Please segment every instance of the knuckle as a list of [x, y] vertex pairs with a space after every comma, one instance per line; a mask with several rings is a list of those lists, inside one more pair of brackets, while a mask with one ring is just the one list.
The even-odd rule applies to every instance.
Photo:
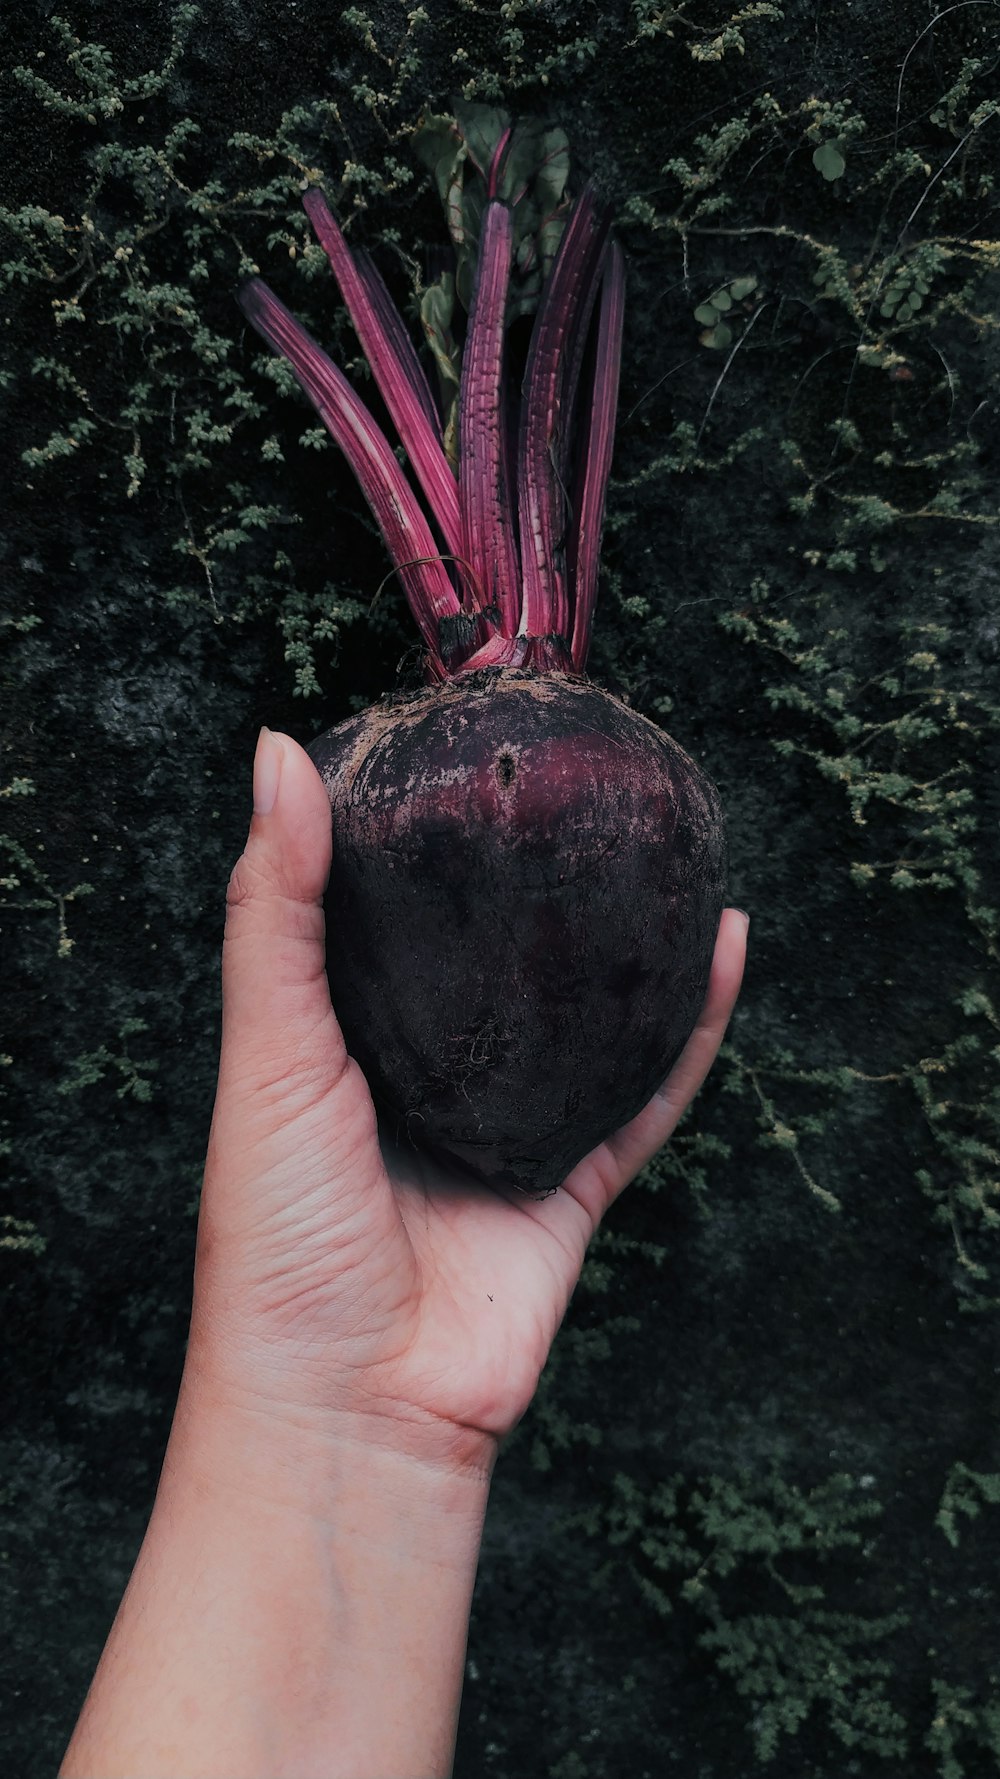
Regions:
[[249, 905], [261, 891], [261, 876], [244, 852], [233, 868], [227, 885], [226, 902], [227, 910], [231, 913]]

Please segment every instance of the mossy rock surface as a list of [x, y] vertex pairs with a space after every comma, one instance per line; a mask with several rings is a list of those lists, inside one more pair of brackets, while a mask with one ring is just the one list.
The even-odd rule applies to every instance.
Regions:
[[358, 350], [300, 209], [301, 182], [316, 174], [412, 319], [425, 244], [445, 239], [438, 199], [407, 143], [422, 106], [444, 109], [454, 90], [558, 121], [619, 216], [630, 281], [620, 417], [591, 671], [675, 736], [718, 784], [728, 815], [733, 899], [753, 914], [746, 988], [718, 1069], [670, 1148], [625, 1195], [597, 1239], [535, 1404], [501, 1458], [477, 1585], [456, 1774], [601, 1779], [676, 1771], [694, 1779], [975, 1779], [1000, 1769], [1000, 1455], [994, 1406], [1000, 1293], [997, 925], [1000, 248], [992, 8], [775, 6], [479, 4], [346, 10], [231, 0], [209, 9], [24, 4], [7, 22], [0, 161], [4, 326], [2, 917], [7, 942], [1, 1112], [9, 1171], [0, 1234], [8, 1342], [0, 1617], [10, 1646], [0, 1745], [8, 1769], [32, 1779], [56, 1767], [133, 1561], [156, 1483], [184, 1352], [199, 1187], [219, 1041], [218, 962], [226, 879], [245, 837], [253, 740], [262, 720], [305, 741], [418, 673], [411, 627], [361, 499], [296, 390], [245, 331], [232, 291], [255, 266], [370, 393]]

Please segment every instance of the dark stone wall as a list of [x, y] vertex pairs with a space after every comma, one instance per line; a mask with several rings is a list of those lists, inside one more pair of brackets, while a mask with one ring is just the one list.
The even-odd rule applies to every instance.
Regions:
[[225, 883], [246, 831], [252, 746], [261, 720], [306, 740], [413, 673], [413, 630], [359, 493], [305, 405], [245, 329], [232, 290], [255, 265], [364, 386], [361, 357], [300, 213], [300, 183], [313, 168], [405, 307], [443, 218], [407, 144], [420, 108], [466, 93], [559, 120], [619, 217], [630, 277], [625, 362], [592, 673], [668, 729], [718, 783], [728, 814], [733, 899], [753, 914], [746, 988], [717, 1072], [671, 1146], [625, 1195], [599, 1235], [534, 1405], [500, 1460], [477, 1587], [456, 1772], [526, 1779], [606, 1779], [676, 1770], [688, 1779], [975, 1779], [1000, 1767], [998, 1344], [997, 751], [1000, 221], [995, 8], [874, 5], [564, 5], [543, 0], [347, 10], [234, 0], [198, 7], [24, 4], [6, 24], [2, 81], [3, 667], [0, 865], [4, 960], [2, 1264], [6, 1342], [0, 1613], [9, 1658], [0, 1743], [6, 1768], [32, 1779], [56, 1766], [132, 1564], [152, 1499], [184, 1353], [197, 1203], [219, 1035], [218, 962]]

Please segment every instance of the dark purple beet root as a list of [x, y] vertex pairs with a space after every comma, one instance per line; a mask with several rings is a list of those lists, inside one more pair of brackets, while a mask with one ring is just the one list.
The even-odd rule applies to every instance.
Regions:
[[554, 1189], [583, 1155], [640, 1110], [666, 1075], [693, 1029], [705, 995], [723, 896], [726, 846], [717, 792], [699, 768], [663, 731], [585, 679], [494, 667], [415, 694], [393, 697], [326, 733], [309, 749], [331, 796], [334, 857], [327, 901], [329, 984], [349, 1050], [362, 1066], [393, 1132], [490, 1183], [538, 1194]]

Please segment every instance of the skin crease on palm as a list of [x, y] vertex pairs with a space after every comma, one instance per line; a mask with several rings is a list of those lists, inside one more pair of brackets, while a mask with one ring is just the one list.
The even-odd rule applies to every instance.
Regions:
[[231, 877], [223, 958], [223, 1044], [199, 1226], [189, 1364], [208, 1393], [308, 1425], [323, 1426], [452, 1468], [489, 1472], [499, 1443], [526, 1411], [580, 1273], [588, 1242], [616, 1197], [670, 1135], [713, 1063], [740, 989], [748, 918], [730, 907], [722, 915], [706, 1002], [695, 1031], [668, 1080], [640, 1114], [580, 1162], [556, 1194], [538, 1201], [445, 1173], [419, 1156], [383, 1145], [364, 1075], [347, 1054], [328, 994], [324, 946], [350, 945], [350, 932], [325, 932], [322, 899], [332, 857], [328, 795], [310, 759], [292, 739], [263, 731], [254, 764], [255, 812], [246, 849]]

